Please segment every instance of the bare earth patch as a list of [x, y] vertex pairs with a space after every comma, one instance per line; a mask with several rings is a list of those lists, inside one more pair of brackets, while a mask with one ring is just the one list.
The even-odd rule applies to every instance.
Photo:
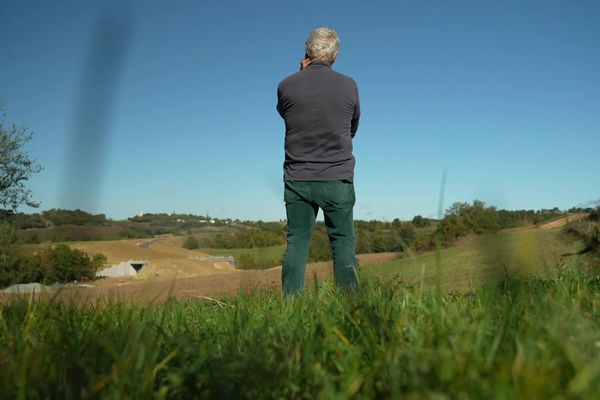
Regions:
[[[111, 241], [77, 242], [69, 245], [72, 247], [86, 252], [91, 255], [101, 253], [107, 256], [108, 265], [112, 265], [132, 259], [148, 260], [148, 265], [143, 268], [135, 280], [169, 280], [197, 276], [207, 276], [231, 272], [235, 270], [232, 266], [226, 263], [208, 261], [201, 259], [209, 255], [200, 252], [184, 249], [182, 245], [184, 238], [180, 237], [167, 236], [153, 239], [140, 239]], [[112, 285], [117, 278], [106, 279], [101, 285], [107, 284]]]
[[546, 230], [565, 226], [568, 223], [574, 221], [578, 221], [582, 220], [589, 215], [586, 213], [574, 213], [547, 223], [540, 225], [539, 229]]
[[[180, 276], [169, 279], [115, 278], [100, 280], [92, 283], [93, 287], [77, 285], [62, 289], [55, 294], [47, 295], [51, 297], [56, 296], [63, 299], [74, 299], [85, 302], [89, 301], [130, 302], [141, 304], [152, 303], [161, 303], [172, 297], [181, 300], [204, 300], [228, 295], [235, 296], [240, 290], [249, 291], [258, 289], [279, 291], [281, 287], [281, 266], [263, 270], [217, 270], [222, 272], [201, 276]], [[333, 267], [331, 262], [308, 263], [306, 273], [307, 285], [314, 279], [322, 279], [332, 276]], [[366, 266], [394, 260], [401, 256], [398, 252], [358, 255], [360, 266]], [[8, 299], [6, 295], [0, 295], [0, 301]]]

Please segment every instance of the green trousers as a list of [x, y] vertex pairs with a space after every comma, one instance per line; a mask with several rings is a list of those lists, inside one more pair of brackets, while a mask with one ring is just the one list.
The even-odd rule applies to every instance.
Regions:
[[334, 266], [334, 276], [337, 286], [344, 290], [352, 289], [358, 287], [358, 278], [357, 274], [358, 266], [355, 254], [355, 239], [353, 225], [353, 207], [355, 203], [355, 195], [353, 183], [344, 181], [286, 181], [284, 197], [286, 208], [288, 226], [287, 231], [287, 247], [284, 259], [282, 273], [282, 285], [284, 295], [295, 294], [302, 290], [304, 283], [306, 263], [313, 227], [319, 208], [322, 209], [332, 251]]

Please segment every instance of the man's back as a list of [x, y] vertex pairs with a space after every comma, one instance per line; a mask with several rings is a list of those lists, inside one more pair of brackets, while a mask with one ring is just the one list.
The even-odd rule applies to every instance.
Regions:
[[279, 84], [277, 108], [286, 124], [284, 175], [285, 180], [323, 181], [340, 180], [353, 181], [354, 159], [352, 152], [352, 139], [358, 127], [360, 108], [357, 87], [353, 79], [332, 70], [329, 63], [317, 60], [312, 62], [306, 69], [288, 77]]
[[287, 219], [287, 245], [282, 267], [282, 287], [284, 295], [290, 295], [300, 292], [304, 285], [306, 262], [312, 231], [318, 211], [322, 209], [332, 251], [334, 276], [337, 285], [343, 290], [351, 290], [358, 287], [358, 267], [354, 249], [353, 209], [355, 202], [353, 175], [355, 161], [352, 152], [352, 139], [357, 130], [360, 112], [357, 86], [352, 79], [330, 69], [339, 52], [339, 36], [331, 28], [321, 27], [312, 31], [305, 45], [305, 57], [301, 62], [301, 71], [286, 78], [279, 84], [277, 109], [285, 122], [285, 128], [284, 197]]

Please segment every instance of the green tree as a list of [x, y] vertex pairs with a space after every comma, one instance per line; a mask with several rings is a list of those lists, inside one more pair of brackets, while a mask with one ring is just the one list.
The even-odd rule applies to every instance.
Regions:
[[364, 254], [373, 252], [373, 234], [368, 230], [361, 227], [357, 227], [356, 232], [356, 248], [355, 250], [357, 254]]
[[55, 226], [68, 225], [78, 225], [82, 226], [87, 225], [94, 225], [98, 226], [105, 225], [109, 225], [109, 222], [104, 214], [100, 214], [94, 215], [78, 209], [74, 210], [53, 209], [42, 212], [42, 217], [53, 225]]
[[372, 251], [376, 253], [387, 252], [385, 251], [390, 251], [390, 248], [394, 247], [394, 239], [390, 232], [382, 229], [378, 229], [378, 230], [374, 232], [372, 246]]
[[236, 268], [241, 269], [252, 269], [257, 268], [258, 264], [258, 262], [256, 258], [253, 254], [246, 252], [242, 252], [239, 256], [236, 263]]
[[416, 229], [414, 223], [409, 222], [405, 222], [395, 229], [396, 233], [396, 243], [392, 251], [402, 251], [417, 239]]
[[68, 245], [60, 244], [53, 247], [49, 247], [37, 253], [28, 260], [27, 267], [23, 271], [19, 281], [22, 282], [42, 282], [46, 283], [63, 282], [68, 282], [85, 278], [94, 279], [96, 272], [104, 266], [106, 262], [106, 257], [101, 254], [97, 254], [90, 258], [87, 253], [77, 249], [71, 249]]
[[412, 224], [413, 223], [415, 227], [420, 228], [428, 226], [432, 223], [431, 222], [429, 219], [424, 218], [420, 215], [416, 215], [412, 220]]
[[32, 200], [32, 194], [31, 190], [27, 188], [25, 184], [32, 175], [41, 171], [42, 167], [35, 162], [29, 155], [24, 148], [26, 143], [32, 139], [32, 133], [26, 128], [20, 127], [16, 125], [6, 126], [0, 120], [0, 209], [16, 210], [18, 206], [25, 204], [32, 207], [36, 207], [40, 205]]
[[451, 214], [446, 216], [440, 223], [438, 226], [437, 231], [443, 241], [447, 243], [462, 236], [469, 234], [469, 230], [465, 223], [463, 218], [458, 215]]
[[16, 244], [16, 235], [14, 228], [5, 223], [0, 225], [0, 272], [0, 287], [7, 286], [14, 283], [40, 282], [47, 283], [59, 282], [64, 283], [85, 278], [94, 279], [97, 271], [103, 268], [106, 264], [107, 258], [101, 254], [96, 254], [90, 258], [87, 253], [76, 249], [72, 249], [68, 246], [63, 244], [41, 250], [29, 257], [20, 257], [14, 250], [16, 246], [4, 246], [5, 242], [11, 244]]
[[17, 246], [18, 238], [16, 229], [6, 222], [0, 222], [0, 287], [7, 286], [14, 282], [20, 261], [17, 251]]
[[592, 221], [600, 221], [600, 207], [598, 207], [594, 209], [589, 213], [589, 219]]
[[199, 243], [196, 237], [189, 235], [186, 239], [183, 244], [183, 248], [190, 250], [198, 249], [199, 247]]
[[[470, 233], [479, 234], [487, 232], [497, 232], [501, 227], [501, 220], [498, 212], [495, 207], [486, 207], [484, 202], [475, 199], [472, 204], [465, 202], [457, 202], [451, 205], [446, 212], [445, 216], [438, 226], [437, 233], [446, 244], [460, 237]], [[507, 218], [503, 217], [504, 221]]]
[[331, 250], [328, 236], [324, 224], [316, 224], [314, 228], [309, 249], [308, 260], [309, 262], [326, 261], [331, 260], [332, 258]]

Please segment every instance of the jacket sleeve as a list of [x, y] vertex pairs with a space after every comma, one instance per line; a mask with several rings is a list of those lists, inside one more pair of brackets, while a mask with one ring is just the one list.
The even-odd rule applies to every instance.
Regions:
[[351, 137], [354, 138], [358, 129], [360, 117], [360, 104], [357, 85], [355, 84], [356, 97], [355, 108], [354, 106], [354, 111], [351, 123]]
[[277, 103], [276, 108], [279, 114], [282, 118], [284, 118], [283, 111], [283, 107], [282, 90], [280, 86], [278, 86], [277, 91]]

